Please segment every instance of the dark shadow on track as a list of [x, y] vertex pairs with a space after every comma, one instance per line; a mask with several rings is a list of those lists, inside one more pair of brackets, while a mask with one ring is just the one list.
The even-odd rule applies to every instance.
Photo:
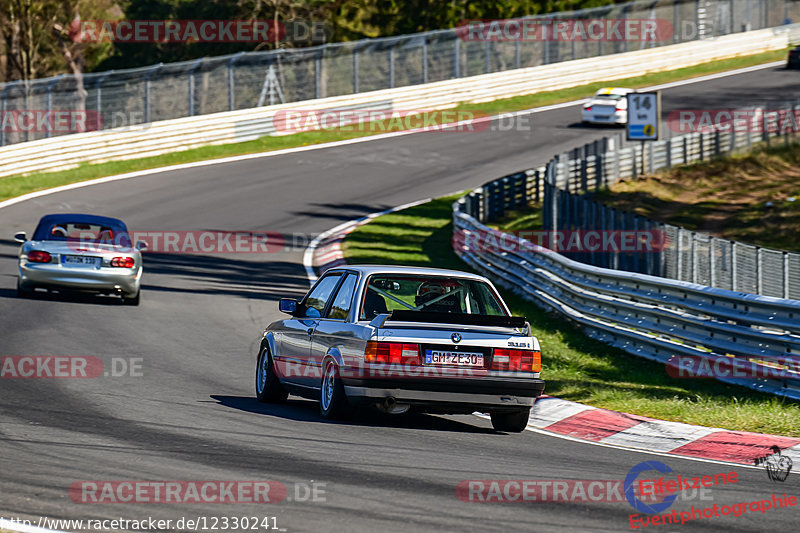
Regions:
[[[144, 265], [144, 276], [143, 290], [182, 293], [196, 293], [233, 296], [273, 300], [283, 297], [299, 297], [308, 289], [308, 282], [304, 271], [295, 262], [274, 260], [276, 254], [270, 254], [266, 261], [264, 255], [249, 254], [250, 260], [233, 259], [229, 256], [215, 256], [192, 254], [145, 253], [143, 257]], [[188, 284], [178, 280], [165, 284], [147, 283], [157, 275], [189, 279], [196, 283]], [[196, 282], [200, 282], [202, 286], [198, 287]]]
[[294, 215], [345, 221], [349, 221], [371, 213], [383, 211], [392, 207], [387, 205], [368, 205], [348, 203], [343, 204], [323, 203], [313, 203], [308, 206], [313, 209], [294, 212]]
[[357, 426], [371, 426], [453, 432], [487, 434], [497, 433], [491, 428], [479, 427], [471, 424], [437, 416], [421, 413], [410, 413], [403, 415], [387, 415], [368, 409], [357, 409], [349, 420], [337, 421], [330, 421], [322, 417], [319, 413], [318, 403], [308, 400], [291, 398], [284, 404], [267, 404], [259, 402], [256, 398], [243, 396], [211, 395], [210, 397], [223, 406], [250, 413], [283, 418], [298, 421]]

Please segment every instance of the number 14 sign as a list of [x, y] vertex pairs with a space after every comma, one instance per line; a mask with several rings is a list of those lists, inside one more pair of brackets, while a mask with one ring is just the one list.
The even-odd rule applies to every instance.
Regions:
[[659, 126], [661, 113], [660, 114], [661, 105], [660, 92], [640, 92], [627, 94], [628, 119], [627, 126], [627, 139], [644, 141], [649, 140], [658, 140], [660, 132]]

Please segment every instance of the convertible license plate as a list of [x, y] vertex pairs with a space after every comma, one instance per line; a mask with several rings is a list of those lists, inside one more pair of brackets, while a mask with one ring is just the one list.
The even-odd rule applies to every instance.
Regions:
[[92, 267], [96, 267], [100, 261], [99, 257], [84, 256], [72, 255], [62, 255], [62, 262], [65, 266]]
[[425, 364], [462, 366], [473, 367], [484, 367], [484, 356], [480, 353], [471, 353], [431, 350], [426, 350]]

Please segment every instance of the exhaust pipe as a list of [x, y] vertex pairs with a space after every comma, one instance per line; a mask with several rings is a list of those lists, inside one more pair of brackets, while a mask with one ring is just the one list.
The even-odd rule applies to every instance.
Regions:
[[384, 400], [383, 405], [384, 409], [388, 412], [391, 412], [397, 403], [395, 398], [393, 396], [389, 396]]

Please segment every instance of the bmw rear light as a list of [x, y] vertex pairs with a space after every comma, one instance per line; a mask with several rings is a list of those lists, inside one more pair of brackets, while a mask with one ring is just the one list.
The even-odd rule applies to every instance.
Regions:
[[38, 251], [34, 250], [27, 253], [27, 258], [29, 262], [36, 263], [48, 263], [52, 261], [52, 255], [45, 251]]
[[368, 341], [365, 352], [365, 362], [372, 363], [404, 364], [419, 365], [419, 345], [415, 344], [388, 342], [384, 342]]
[[496, 348], [493, 351], [492, 365], [491, 370], [526, 372], [539, 372], [541, 368], [541, 356], [540, 351], [503, 349]]
[[135, 264], [134, 258], [130, 257], [113, 257], [110, 262], [110, 266], [114, 267], [127, 268], [133, 268]]

